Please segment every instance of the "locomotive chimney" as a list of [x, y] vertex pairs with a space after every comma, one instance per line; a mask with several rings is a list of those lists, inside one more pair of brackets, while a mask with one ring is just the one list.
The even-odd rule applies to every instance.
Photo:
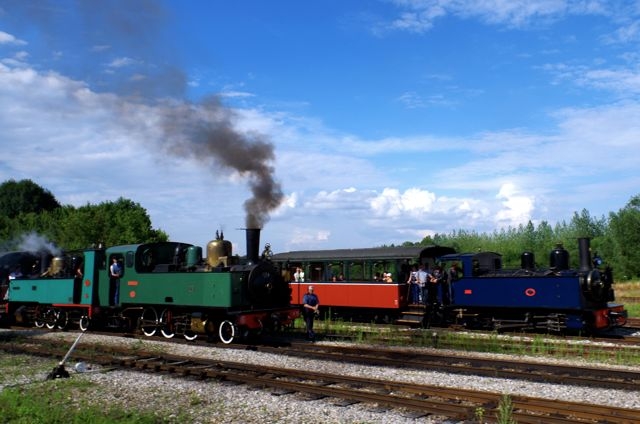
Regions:
[[579, 271], [586, 272], [590, 271], [592, 267], [591, 263], [591, 259], [590, 238], [578, 238], [579, 250], [580, 266]]
[[245, 228], [246, 235], [247, 261], [253, 264], [257, 263], [259, 259], [259, 254], [260, 234], [261, 228]]

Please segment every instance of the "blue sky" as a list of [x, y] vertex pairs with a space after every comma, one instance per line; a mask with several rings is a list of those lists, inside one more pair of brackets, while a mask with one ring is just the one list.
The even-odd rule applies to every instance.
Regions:
[[263, 239], [277, 251], [323, 248], [365, 247], [420, 240], [427, 235], [461, 229], [484, 232], [528, 223], [567, 221], [584, 208], [597, 217], [619, 210], [640, 191], [640, 1], [537, 1], [389, 0], [371, 1], [236, 1], [232, 2], [124, 0], [88, 1], [7, 0], [0, 2], [0, 142], [4, 153], [0, 162], [0, 180], [29, 178], [52, 192], [61, 203], [79, 206], [126, 198], [139, 202], [149, 213], [154, 227], [166, 231], [173, 240], [205, 245], [220, 228], [239, 250], [244, 252], [244, 235], [239, 229], [257, 221], [263, 228]]

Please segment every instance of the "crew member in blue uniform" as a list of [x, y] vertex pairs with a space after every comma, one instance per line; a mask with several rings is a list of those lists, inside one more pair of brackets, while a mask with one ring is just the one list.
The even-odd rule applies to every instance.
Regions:
[[318, 296], [314, 292], [314, 287], [309, 285], [308, 291], [303, 298], [303, 316], [305, 321], [307, 332], [307, 336], [308, 340], [315, 341], [315, 333], [313, 329], [315, 316], [318, 312], [319, 304], [319, 300]]

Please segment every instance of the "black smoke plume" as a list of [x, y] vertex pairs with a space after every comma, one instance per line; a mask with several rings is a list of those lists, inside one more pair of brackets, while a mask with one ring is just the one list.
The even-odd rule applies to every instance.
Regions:
[[233, 128], [233, 112], [222, 105], [218, 98], [212, 97], [199, 104], [182, 103], [163, 108], [163, 128], [166, 136], [164, 147], [171, 153], [182, 157], [195, 159], [209, 165], [212, 160], [226, 168], [234, 170], [247, 179], [253, 196], [244, 203], [246, 214], [245, 225], [249, 228], [262, 228], [268, 218], [269, 212], [278, 207], [284, 197], [279, 183], [274, 180], [274, 170], [270, 163], [275, 159], [274, 148], [262, 135], [255, 133], [244, 134]]

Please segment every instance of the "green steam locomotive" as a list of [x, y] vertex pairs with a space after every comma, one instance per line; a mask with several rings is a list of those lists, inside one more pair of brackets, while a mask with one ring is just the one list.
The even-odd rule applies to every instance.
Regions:
[[[233, 255], [231, 243], [220, 233], [207, 245], [205, 257], [201, 247], [180, 242], [163, 242], [114, 246], [107, 248], [93, 248], [70, 254], [43, 259], [40, 266], [44, 270], [44, 261], [49, 262], [46, 271], [28, 275], [16, 272], [9, 282], [5, 303], [5, 316], [10, 322], [62, 330], [74, 324], [84, 331], [90, 328], [113, 329], [126, 332], [139, 330], [147, 336], [159, 334], [169, 338], [179, 335], [191, 341], [201, 335], [217, 339], [226, 344], [239, 338], [254, 335], [264, 331], [276, 331], [299, 316], [299, 308], [291, 305], [291, 290], [279, 271], [269, 260], [270, 255], [268, 244], [263, 254], [259, 255], [260, 229], [246, 229], [247, 255], [243, 258]], [[31, 267], [38, 268], [36, 259]]]

